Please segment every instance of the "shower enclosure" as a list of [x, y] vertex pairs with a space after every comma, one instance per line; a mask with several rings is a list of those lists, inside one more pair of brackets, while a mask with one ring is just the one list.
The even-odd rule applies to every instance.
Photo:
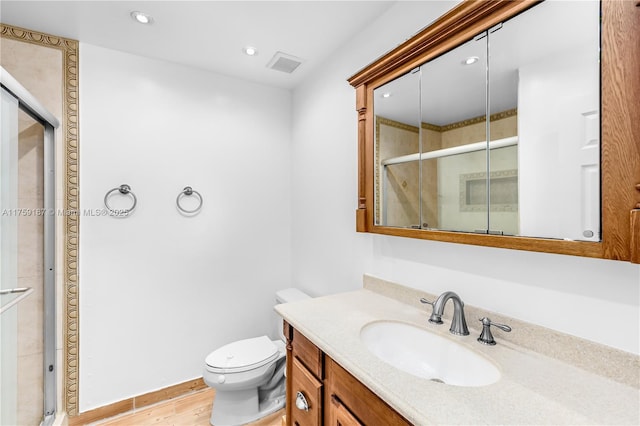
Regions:
[[5, 69], [0, 67], [1, 96], [0, 149], [0, 234], [1, 240], [0, 281], [0, 425], [51, 425], [56, 414], [55, 305], [55, 209], [54, 131], [59, 122], [22, 86]]

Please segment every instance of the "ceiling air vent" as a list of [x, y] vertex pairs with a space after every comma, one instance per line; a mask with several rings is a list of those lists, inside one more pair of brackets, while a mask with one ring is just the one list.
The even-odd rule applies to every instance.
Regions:
[[278, 71], [285, 72], [290, 74], [293, 73], [302, 62], [302, 59], [277, 51], [273, 57], [267, 65], [267, 67]]

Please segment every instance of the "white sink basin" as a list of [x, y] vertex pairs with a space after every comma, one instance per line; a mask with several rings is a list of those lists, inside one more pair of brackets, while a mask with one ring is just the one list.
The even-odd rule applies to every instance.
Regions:
[[360, 336], [367, 349], [383, 361], [396, 368], [418, 377], [457, 386], [484, 386], [497, 382], [500, 378], [500, 372], [494, 364], [481, 355], [447, 338], [418, 327], [400, 322], [384, 321], [368, 323], [362, 328]]

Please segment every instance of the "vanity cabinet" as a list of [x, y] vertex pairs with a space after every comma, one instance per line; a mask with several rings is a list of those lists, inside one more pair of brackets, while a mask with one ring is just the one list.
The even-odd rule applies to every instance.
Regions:
[[333, 426], [353, 426], [386, 424], [390, 426], [411, 425], [409, 422], [336, 362], [320, 350], [301, 333], [285, 322], [284, 333], [287, 339], [287, 402], [286, 411], [287, 425], [298, 426], [328, 425]]

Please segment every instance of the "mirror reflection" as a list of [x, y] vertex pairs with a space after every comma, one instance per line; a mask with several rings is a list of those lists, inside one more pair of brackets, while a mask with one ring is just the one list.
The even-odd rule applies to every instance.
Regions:
[[417, 69], [377, 89], [374, 95], [377, 114], [375, 119], [376, 133], [376, 154], [377, 164], [375, 216], [377, 224], [403, 227], [420, 228], [421, 207], [420, 190], [420, 167], [417, 156], [421, 149], [420, 138], [420, 70]]
[[577, 2], [544, 2], [482, 33], [413, 71], [374, 90], [376, 170], [375, 219], [377, 225], [493, 234], [596, 241], [600, 239], [599, 3], [595, 1]]
[[487, 189], [485, 181], [487, 166], [487, 129], [485, 115], [487, 104], [486, 88], [487, 84], [487, 37], [481, 36], [468, 42], [422, 66], [422, 84], [421, 111], [424, 145], [422, 160], [422, 169], [426, 178], [422, 190], [422, 197], [428, 200], [422, 227], [454, 231], [483, 232], [487, 229]]

